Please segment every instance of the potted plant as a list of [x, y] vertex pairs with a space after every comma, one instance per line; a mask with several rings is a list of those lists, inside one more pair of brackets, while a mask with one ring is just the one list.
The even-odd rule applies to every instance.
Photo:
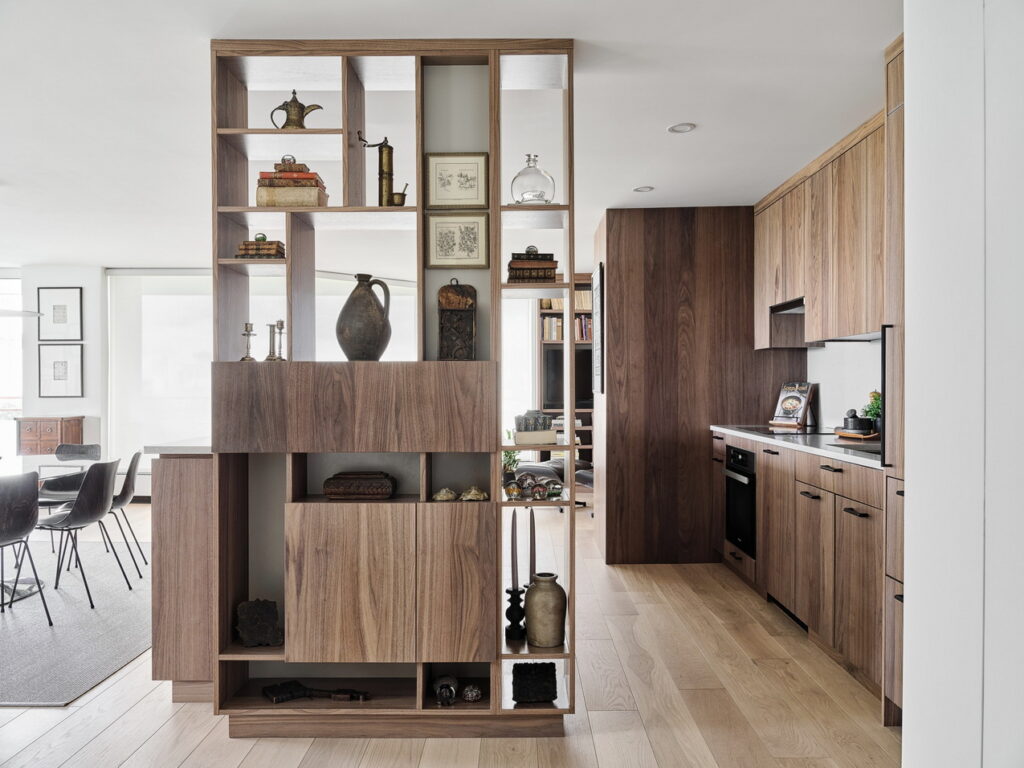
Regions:
[[875, 431], [880, 433], [881, 427], [881, 419], [883, 411], [883, 406], [880, 392], [876, 391], [872, 391], [869, 395], [869, 402], [862, 408], [861, 417], [872, 419]]
[[[502, 456], [503, 484], [515, 479], [515, 471], [520, 461], [519, 450], [503, 450]], [[513, 438], [511, 430], [506, 430], [507, 439], [511, 442]]]

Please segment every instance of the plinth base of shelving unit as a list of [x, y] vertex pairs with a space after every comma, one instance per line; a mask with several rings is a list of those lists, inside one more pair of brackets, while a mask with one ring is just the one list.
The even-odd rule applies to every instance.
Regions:
[[281, 713], [229, 715], [229, 738], [448, 738], [543, 737], [559, 737], [564, 735], [563, 715], [481, 715], [419, 714], [378, 716], [362, 714], [347, 717], [335, 714]]

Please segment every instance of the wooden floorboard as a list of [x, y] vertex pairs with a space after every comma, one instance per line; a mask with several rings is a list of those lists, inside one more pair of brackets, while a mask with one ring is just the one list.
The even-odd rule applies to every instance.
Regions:
[[208, 705], [171, 703], [169, 685], [150, 679], [150, 653], [141, 656], [67, 707], [0, 709], [0, 768], [100, 766], [215, 768], [609, 768], [896, 768], [901, 758], [900, 730], [881, 726], [879, 702], [816, 645], [781, 609], [765, 600], [722, 564], [605, 566], [597, 553], [590, 517], [579, 514], [577, 534], [577, 714], [566, 717], [564, 738], [476, 739], [230, 739], [226, 718], [210, 715]]

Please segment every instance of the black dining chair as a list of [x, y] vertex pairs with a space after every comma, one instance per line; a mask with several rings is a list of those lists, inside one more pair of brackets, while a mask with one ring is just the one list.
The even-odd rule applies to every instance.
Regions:
[[[30, 564], [49, 625], [53, 624], [43, 592], [43, 586], [39, 579], [29, 545], [29, 536], [36, 527], [38, 520], [38, 473], [32, 472], [26, 474], [4, 477], [0, 477], [0, 585], [4, 580], [4, 553], [7, 547], [13, 547], [17, 568], [8, 608], [12, 609], [23, 564], [26, 558]], [[0, 590], [0, 614], [5, 611], [3, 594]]]
[[126, 514], [126, 508], [134, 498], [135, 492], [135, 486], [138, 468], [142, 453], [137, 451], [132, 457], [120, 492], [114, 497], [110, 514], [117, 524], [120, 530], [128, 551], [139, 577], [142, 578], [142, 574], [132, 551], [118, 514], [119, 513], [132, 536], [144, 564], [148, 564], [145, 554]]
[[86, 472], [77, 497], [38, 525], [38, 529], [58, 532], [61, 536], [58, 548], [58, 558], [54, 589], [59, 589], [61, 571], [67, 557], [69, 571], [72, 563], [71, 555], [81, 574], [91, 608], [95, 608], [78, 548], [78, 532], [84, 528], [95, 523], [99, 526], [105, 544], [109, 544], [109, 549], [114, 555], [129, 590], [132, 586], [102, 519], [110, 512], [113, 500], [118, 460], [93, 464]]

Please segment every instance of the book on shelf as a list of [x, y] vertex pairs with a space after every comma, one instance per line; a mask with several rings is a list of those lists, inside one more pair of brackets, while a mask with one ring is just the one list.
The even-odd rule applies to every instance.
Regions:
[[557, 311], [564, 311], [564, 299], [560, 298], [551, 298], [551, 309]]
[[576, 311], [587, 312], [592, 312], [592, 294], [590, 290], [574, 290], [574, 301]]
[[548, 316], [543, 318], [542, 325], [542, 339], [545, 341], [560, 342], [564, 339], [563, 330], [563, 318], [554, 316]]
[[276, 172], [298, 172], [302, 173], [309, 172], [309, 167], [305, 163], [275, 163], [274, 168]]
[[257, 187], [318, 187], [322, 189], [326, 189], [322, 180], [314, 179], [274, 179], [276, 178], [264, 179], [260, 178], [257, 183]]
[[514, 259], [508, 263], [508, 268], [542, 269], [549, 269], [553, 270], [557, 268], [558, 262], [556, 261], [541, 261], [519, 260]]
[[328, 196], [324, 189], [319, 187], [272, 187], [258, 186], [256, 192], [256, 206], [261, 207], [322, 207], [327, 206]]
[[285, 250], [284, 243], [280, 241], [256, 241], [244, 241], [239, 244], [235, 258], [285, 258]]
[[304, 180], [323, 181], [317, 172], [264, 172], [259, 172], [259, 179], [273, 179]]
[[509, 267], [507, 283], [528, 283], [555, 282], [555, 273], [554, 269], [531, 269], [513, 268]]
[[555, 444], [556, 436], [555, 430], [536, 430], [534, 431], [514, 432], [515, 445], [551, 445]]
[[554, 253], [543, 253], [528, 251], [523, 253], [511, 253], [513, 260], [538, 261], [554, 261]]

